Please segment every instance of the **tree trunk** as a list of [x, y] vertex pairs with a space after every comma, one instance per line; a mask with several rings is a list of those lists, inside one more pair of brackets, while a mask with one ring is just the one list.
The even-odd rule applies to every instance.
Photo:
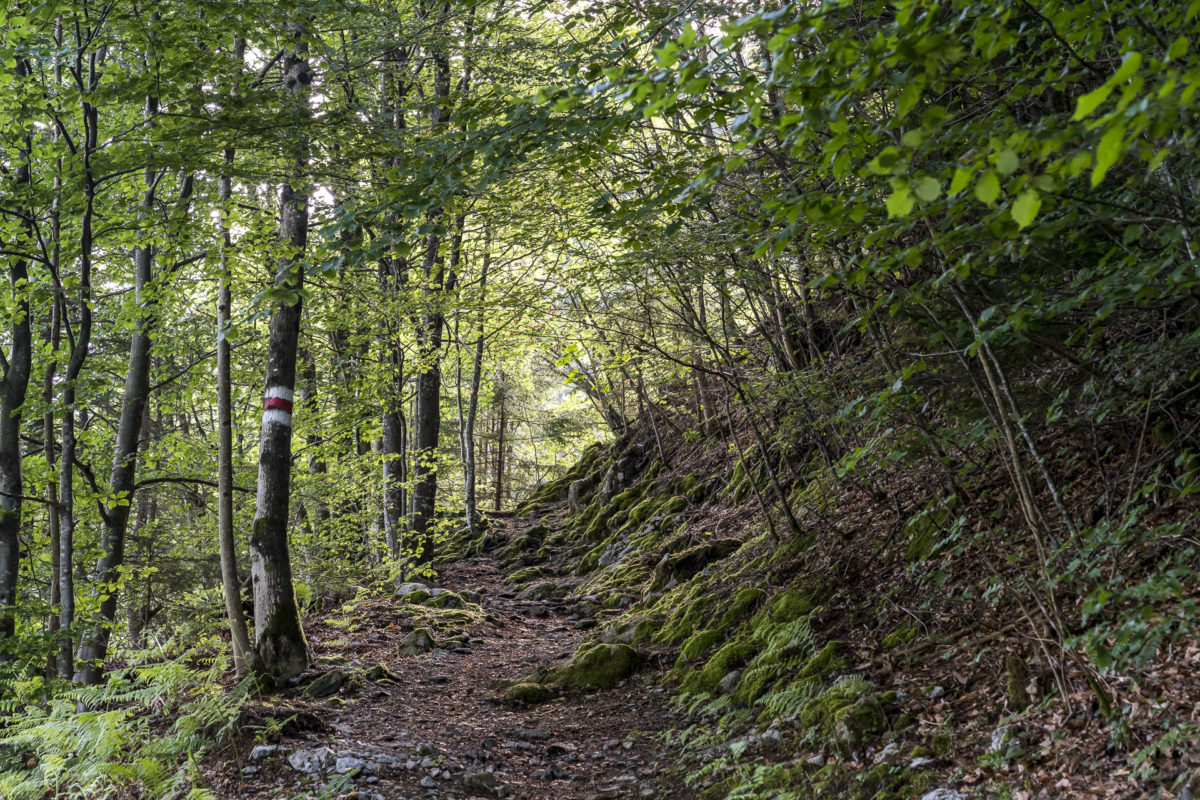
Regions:
[[[304, 269], [297, 257], [306, 247], [308, 224], [308, 186], [298, 189], [291, 184], [306, 181], [307, 145], [300, 140], [292, 182], [282, 185], [280, 197], [280, 239], [290, 247], [290, 254], [279, 259], [275, 285], [284, 292], [271, 319], [261, 431], [255, 517], [250, 542], [255, 621], [256, 647], [264, 669], [278, 684], [303, 671], [308, 666], [308, 653], [294, 592], [287, 535], [290, 485], [292, 417]], [[285, 63], [285, 81], [299, 109], [307, 110], [307, 87], [311, 79], [302, 41], [298, 36], [296, 48], [288, 53]]]
[[[415, 430], [413, 508], [411, 535], [415, 564], [424, 565], [432, 561], [434, 555], [432, 527], [436, 508], [437, 478], [437, 460], [441, 421], [441, 355], [444, 315], [441, 305], [445, 279], [445, 265], [440, 253], [442, 238], [435, 229], [426, 239], [423, 268], [426, 284], [425, 298], [426, 308], [418, 328], [420, 371], [417, 376]], [[431, 128], [436, 131], [445, 126], [448, 119], [448, 102], [450, 86], [449, 56], [444, 42], [439, 41], [433, 48], [435, 102], [430, 114]], [[437, 26], [444, 33], [449, 14], [448, 4], [443, 4]], [[430, 223], [436, 227], [443, 213], [440, 208], [430, 213]]]
[[[231, 346], [226, 333], [230, 323], [232, 274], [229, 264], [229, 254], [233, 245], [227, 214], [232, 196], [232, 181], [230, 173], [235, 151], [227, 147], [224, 151], [225, 169], [219, 179], [218, 200], [221, 205], [221, 278], [218, 298], [217, 343], [218, 510], [218, 534], [223, 592], [236, 674], [241, 678], [258, 668], [257, 655], [251, 646], [245, 617], [242, 610], [234, 528], [232, 411], [231, 392]], [[234, 44], [234, 55], [239, 63], [243, 60], [245, 41], [240, 39]]]
[[[137, 245], [134, 250], [135, 296], [140, 312], [137, 328], [132, 335], [113, 462], [109, 483], [109, 495], [112, 500], [102, 514], [104, 526], [103, 552], [96, 565], [95, 574], [103, 595], [98, 614], [93, 620], [93, 627], [82, 642], [79, 653], [80, 669], [75, 678], [76, 682], [92, 685], [100, 682], [118, 602], [120, 568], [123, 563], [130, 510], [132, 506], [143, 421], [148, 398], [151, 361], [151, 335], [154, 327], [157, 304], [148, 290], [153, 277], [153, 244]], [[147, 167], [144, 176], [146, 188], [138, 218], [142, 224], [149, 224], [155, 200], [155, 187], [160, 177], [154, 168]], [[147, 97], [144, 117], [149, 121], [158, 113], [158, 98]], [[139, 238], [147, 239], [145, 231], [140, 231]], [[190, 187], [190, 179], [184, 185]]]
[[[0, 384], [0, 661], [11, 661], [16, 655], [13, 639], [16, 629], [15, 607], [18, 597], [19, 557], [23, 486], [20, 438], [21, 408], [24, 403], [30, 377], [32, 340], [28, 294], [28, 264], [25, 258], [12, 258], [9, 273], [16, 308], [12, 315], [10, 352], [7, 358], [0, 357], [4, 374]], [[26, 133], [23, 149], [18, 153], [19, 162], [14, 182], [15, 193], [20, 197], [32, 186], [31, 159], [32, 137]], [[26, 215], [23, 225], [23, 243], [33, 244], [32, 215]], [[30, 72], [27, 62], [22, 60], [17, 63], [17, 82], [22, 81]]]
[[480, 278], [479, 323], [477, 338], [474, 345], [473, 366], [467, 408], [462, 427], [463, 470], [464, 480], [464, 506], [467, 525], [472, 538], [478, 534], [478, 513], [476, 493], [476, 445], [474, 432], [478, 408], [478, 396], [481, 385], [482, 368], [485, 340], [485, 313], [486, 289], [491, 257], [490, 252], [491, 235], [489, 227], [485, 232]]

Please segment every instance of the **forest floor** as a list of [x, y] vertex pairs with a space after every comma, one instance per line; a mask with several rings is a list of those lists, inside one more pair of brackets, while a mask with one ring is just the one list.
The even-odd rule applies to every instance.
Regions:
[[[506, 582], [500, 566], [489, 553], [440, 567], [435, 585], [480, 601], [483, 619], [462, 626], [464, 613], [424, 616], [402, 599], [378, 600], [328, 611], [305, 622], [315, 666], [289, 691], [248, 705], [238, 739], [206, 759], [206, 780], [219, 798], [341, 798], [362, 800], [447, 799], [480, 796], [523, 799], [691, 798], [679, 780], [671, 787], [674, 759], [662, 735], [676, 716], [665, 690], [657, 687], [652, 664], [612, 689], [566, 694], [531, 708], [506, 706], [493, 686], [568, 658], [595, 624], [594, 608], [585, 602], [528, 596]], [[436, 645], [425, 653], [401, 653], [406, 637], [431, 622]], [[329, 697], [315, 697], [333, 687]]]

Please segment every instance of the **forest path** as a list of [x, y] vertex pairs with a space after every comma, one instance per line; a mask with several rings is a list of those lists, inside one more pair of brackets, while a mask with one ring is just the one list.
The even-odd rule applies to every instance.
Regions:
[[[220, 798], [341, 798], [363, 800], [440, 800], [487, 796], [545, 800], [691, 797], [682, 786], [663, 786], [676, 760], [659, 733], [676, 717], [664, 690], [654, 685], [655, 666], [648, 665], [614, 689], [566, 694], [531, 708], [513, 708], [500, 704], [493, 683], [519, 677], [569, 657], [595, 623], [592, 605], [522, 592], [506, 581], [493, 552], [440, 567], [436, 586], [478, 597], [491, 622], [470, 626], [466, 641], [446, 642], [453, 634], [435, 634], [441, 645], [418, 655], [400, 655], [399, 646], [417, 624], [396, 617], [404, 601], [372, 601], [340, 618], [327, 614], [305, 623], [317, 662], [300, 686], [249, 710], [236, 760], [226, 748], [208, 779]], [[333, 673], [358, 674], [381, 662], [397, 680], [368, 680], [359, 687], [348, 681], [328, 700], [305, 697], [304, 690]], [[280, 734], [254, 736], [253, 729], [275, 728], [290, 717]], [[508, 523], [513, 534], [534, 524], [519, 518]]]

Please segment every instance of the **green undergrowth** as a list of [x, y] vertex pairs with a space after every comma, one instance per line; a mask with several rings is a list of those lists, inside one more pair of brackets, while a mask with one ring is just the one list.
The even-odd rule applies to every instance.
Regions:
[[46, 797], [91, 798], [123, 796], [178, 798], [182, 800], [215, 800], [215, 795], [205, 787], [199, 766], [207, 750], [234, 733], [242, 706], [253, 690], [247, 681], [230, 692], [219, 683], [229, 666], [224, 656], [200, 656], [196, 650], [189, 658], [143, 662], [111, 673], [103, 685], [59, 690], [47, 701], [39, 679], [9, 685], [9, 698], [2, 702], [7, 721], [0, 740], [0, 797], [16, 800], [40, 800]]

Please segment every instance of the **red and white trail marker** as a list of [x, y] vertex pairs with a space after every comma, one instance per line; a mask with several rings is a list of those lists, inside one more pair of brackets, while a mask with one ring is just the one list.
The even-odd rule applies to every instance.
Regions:
[[292, 389], [282, 386], [276, 386], [267, 388], [264, 399], [262, 423], [264, 427], [269, 424], [276, 424], [291, 428], [292, 422], [293, 400], [294, 395]]

